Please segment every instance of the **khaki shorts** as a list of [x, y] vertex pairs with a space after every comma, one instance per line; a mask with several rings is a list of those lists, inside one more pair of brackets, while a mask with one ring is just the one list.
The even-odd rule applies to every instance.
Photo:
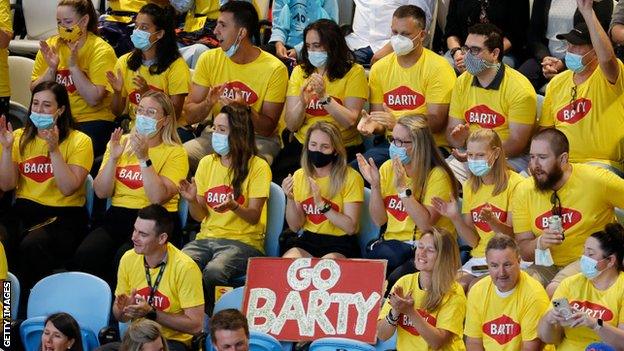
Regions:
[[579, 260], [573, 262], [566, 266], [541, 266], [533, 264], [526, 268], [525, 271], [531, 276], [537, 280], [545, 287], [552, 282], [560, 283], [564, 279], [580, 272], [580, 261]]

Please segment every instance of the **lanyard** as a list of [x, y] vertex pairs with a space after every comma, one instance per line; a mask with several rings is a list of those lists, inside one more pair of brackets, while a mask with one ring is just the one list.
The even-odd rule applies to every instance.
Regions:
[[153, 306], [153, 302], [154, 296], [157, 290], [163, 275], [165, 269], [166, 263], [165, 261], [162, 262], [156, 267], [161, 266], [153, 286], [151, 280], [150, 268], [144, 257], [144, 264], [147, 284], [150, 289], [150, 293], [147, 301], [150, 306]]

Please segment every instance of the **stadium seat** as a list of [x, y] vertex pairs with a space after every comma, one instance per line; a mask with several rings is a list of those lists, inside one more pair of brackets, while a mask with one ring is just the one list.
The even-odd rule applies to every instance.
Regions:
[[12, 126], [14, 130], [21, 128], [25, 125], [28, 118], [28, 108], [21, 104], [15, 101], [10, 101], [8, 117], [8, 122], [11, 122]]
[[[20, 325], [20, 334], [24, 347], [26, 351], [40, 351], [41, 339], [45, 326], [44, 323], [47, 316], [41, 316], [39, 317], [29, 318]], [[99, 345], [97, 337], [93, 332], [80, 326], [82, 340], [83, 350], [92, 350], [98, 347]]]
[[[45, 318], [51, 314], [61, 311], [71, 314], [75, 318], [88, 339], [82, 342], [90, 345], [99, 345], [97, 335], [101, 329], [107, 326], [109, 321], [112, 301], [112, 294], [109, 286], [105, 281], [95, 276], [81, 272], [65, 272], [55, 274], [42, 279], [32, 288], [27, 305], [27, 322], [33, 318]], [[28, 328], [34, 329], [38, 320], [27, 323]], [[20, 332], [24, 336], [27, 330], [22, 331], [23, 323]], [[25, 347], [27, 339], [23, 339]], [[43, 320], [38, 322], [42, 326]]]
[[359, 233], [358, 240], [361, 252], [362, 257], [365, 257], [366, 251], [366, 245], [372, 240], [376, 240], [379, 236], [380, 228], [373, 222], [371, 216], [370, 217], [369, 205], [371, 190], [368, 188], [364, 188], [364, 201], [361, 207], [361, 211], [359, 227], [360, 231]]
[[390, 339], [384, 341], [380, 339], [378, 339], [376, 344], [375, 345], [375, 349], [378, 351], [387, 351], [396, 350], [397, 332], [395, 331], [393, 335]]
[[242, 310], [242, 306], [244, 291], [244, 287], [238, 287], [222, 295], [220, 299], [216, 302], [214, 308], [213, 313], [216, 313], [222, 310], [229, 309], [235, 309]]
[[250, 330], [250, 344], [249, 351], [282, 351], [282, 346], [278, 340], [274, 337], [268, 334], [258, 331], [254, 330]]
[[27, 109], [30, 105], [31, 97], [31, 92], [30, 88], [31, 80], [31, 74], [34, 64], [34, 60], [25, 57], [17, 56], [9, 56], [8, 58], [10, 86], [11, 92], [11, 100], [20, 104]]
[[281, 187], [275, 183], [271, 182], [270, 187], [270, 192], [267, 207], [267, 222], [265, 240], [265, 252], [268, 257], [279, 257], [279, 238], [282, 231], [284, 222], [286, 205], [286, 199]]
[[338, 350], [343, 351], [376, 351], [375, 347], [360, 341], [350, 339], [342, 338], [327, 337], [315, 340], [310, 344], [309, 351], [334, 351]]
[[[28, 0], [22, 0], [22, 9], [24, 17], [27, 35], [25, 39], [17, 39], [11, 40], [9, 47], [9, 51], [13, 53], [32, 55], [36, 54], [39, 49], [39, 41], [44, 40], [51, 36], [57, 34], [56, 10], [58, 2], [54, 1]], [[23, 74], [32, 71], [22, 71]], [[31, 73], [27, 73], [29, 79]]]
[[11, 319], [16, 320], [17, 318], [19, 302], [21, 291], [20, 283], [18, 279], [15, 275], [10, 272], [8, 272], [7, 280], [11, 282], [11, 289], [10, 293], [11, 297]]

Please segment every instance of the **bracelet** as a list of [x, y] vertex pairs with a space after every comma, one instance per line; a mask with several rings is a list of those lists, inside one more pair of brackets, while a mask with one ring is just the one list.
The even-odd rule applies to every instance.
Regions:
[[231, 210], [231, 211], [235, 211], [239, 209], [240, 208], [240, 204], [238, 202], [234, 202], [236, 203], [236, 207]]
[[325, 202], [323, 206], [319, 209], [319, 212], [322, 214], [324, 214], [330, 211], [331, 209], [332, 208], [330, 203]]
[[394, 317], [392, 313], [392, 309], [391, 309], [386, 316], [386, 321], [391, 325], [396, 326], [398, 322], [399, 318], [399, 316]]

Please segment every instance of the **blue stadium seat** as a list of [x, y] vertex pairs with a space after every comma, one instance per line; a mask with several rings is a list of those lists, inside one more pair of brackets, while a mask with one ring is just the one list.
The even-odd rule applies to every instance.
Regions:
[[213, 313], [216, 313], [222, 310], [233, 308], [234, 309], [242, 310], [242, 306], [244, 290], [244, 287], [238, 287], [222, 295], [220, 299], [216, 301]]
[[364, 201], [361, 207], [361, 210], [359, 228], [360, 232], [359, 233], [358, 240], [361, 252], [362, 257], [365, 257], [366, 251], [366, 246], [370, 241], [378, 238], [379, 236], [380, 229], [373, 221], [369, 210], [369, 206], [371, 191], [369, 188], [364, 188]]
[[250, 330], [250, 351], [282, 351], [282, 346], [279, 341], [272, 336], [268, 334], [258, 331]]
[[376, 351], [375, 347], [360, 341], [350, 339], [342, 338], [327, 337], [315, 340], [310, 344], [309, 351], [334, 351], [338, 350], [345, 351]]
[[[20, 326], [20, 334], [24, 347], [26, 351], [39, 351], [41, 344], [41, 338], [45, 327], [44, 322], [47, 317], [43, 316], [26, 319]], [[94, 332], [81, 326], [80, 328], [82, 340], [83, 350], [92, 350], [98, 347], [99, 345], [98, 339]]]
[[375, 345], [375, 349], [378, 351], [385, 351], [396, 350], [397, 333], [395, 329], [395, 331], [393, 335], [390, 339], [384, 341], [380, 339], [378, 339], [376, 344]]
[[9, 271], [7, 278], [11, 283], [11, 292], [10, 290], [11, 298], [11, 319], [16, 320], [17, 318], [19, 302], [21, 290], [20, 282], [16, 276]]
[[[83, 343], [90, 345], [99, 345], [97, 335], [101, 329], [107, 326], [109, 321], [112, 301], [112, 294], [109, 286], [105, 281], [95, 276], [81, 272], [64, 272], [45, 277], [32, 287], [27, 306], [27, 314], [26, 327], [34, 328], [38, 320], [27, 323], [32, 318], [44, 318], [56, 312], [65, 312], [71, 314], [77, 321], [87, 339]], [[43, 331], [43, 319], [39, 323]], [[20, 329], [21, 334], [28, 331]]]

